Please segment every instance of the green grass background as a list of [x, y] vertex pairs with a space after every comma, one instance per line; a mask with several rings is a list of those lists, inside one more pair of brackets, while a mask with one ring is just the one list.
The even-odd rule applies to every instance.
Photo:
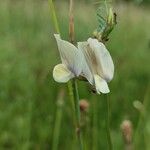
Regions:
[[[48, 2], [44, 0], [26, 0], [22, 1], [16, 0], [4, 0], [0, 2], [0, 150], [51, 150], [56, 109], [57, 96], [60, 90], [63, 86], [67, 91], [66, 85], [54, 82], [52, 75], [53, 67], [60, 62], [57, 46], [53, 36], [54, 30], [53, 25], [50, 19], [50, 12]], [[135, 150], [150, 150], [150, 145], [149, 141], [150, 135], [150, 84], [149, 82], [150, 76], [150, 13], [149, 6], [136, 6], [132, 4], [124, 4], [120, 3], [114, 5], [118, 16], [118, 24], [113, 32], [107, 45], [113, 58], [115, 65], [115, 77], [109, 85], [111, 90], [110, 98], [111, 100], [111, 127], [114, 150], [120, 150], [124, 149], [123, 141], [120, 129], [121, 122], [125, 119], [131, 120], [133, 124], [134, 138], [134, 144]], [[89, 111], [86, 115], [86, 121], [83, 127], [84, 145], [86, 150], [96, 150], [93, 143], [96, 142], [97, 149], [107, 150], [107, 143], [104, 120], [104, 105], [105, 101], [102, 95], [97, 96], [92, 94], [89, 90], [87, 83], [79, 82], [79, 92], [80, 98], [88, 99], [90, 106]], [[83, 3], [79, 2], [75, 6], [75, 27], [76, 41], [83, 41], [90, 37], [97, 24], [95, 12], [97, 5]], [[63, 109], [62, 122], [60, 132], [59, 150], [77, 150], [74, 133], [71, 103], [66, 93], [64, 100], [65, 107]], [[56, 10], [63, 39], [68, 39], [68, 3], [56, 1]], [[133, 103], [136, 99], [144, 103], [145, 115], [144, 120], [139, 121], [140, 112], [134, 108]], [[96, 121], [93, 120], [95, 114], [97, 118]], [[100, 137], [95, 141], [96, 135]]]

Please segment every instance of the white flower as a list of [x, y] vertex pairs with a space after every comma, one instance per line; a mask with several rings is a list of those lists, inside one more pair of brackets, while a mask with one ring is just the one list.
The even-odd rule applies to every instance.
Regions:
[[55, 36], [60, 54], [61, 59], [62, 63], [55, 66], [53, 72], [53, 76], [55, 81], [59, 82], [64, 83], [68, 82], [71, 79], [80, 75], [85, 77], [90, 83], [91, 84], [95, 86], [96, 88], [97, 93], [109, 93], [110, 91], [107, 82], [111, 81], [113, 77], [114, 71], [114, 65], [111, 57], [109, 53], [104, 44], [100, 42], [96, 39], [89, 38], [88, 41], [84, 42], [78, 42], [78, 47], [77, 49], [74, 45], [67, 41], [61, 39], [59, 34], [55, 34], [54, 36]]
[[[55, 34], [54, 36], [55, 36], [60, 54], [61, 59], [62, 63], [55, 66], [53, 72], [53, 77], [56, 82], [65, 83], [71, 79], [72, 78], [77, 77], [82, 74], [84, 74], [87, 78], [88, 76], [88, 80], [90, 83], [92, 79], [92, 76], [88, 67], [85, 60], [84, 56], [81, 51], [77, 49], [74, 45], [67, 41], [61, 39], [59, 34]], [[85, 67], [84, 71], [81, 70], [83, 70], [83, 66]]]
[[[87, 73], [83, 75], [88, 79], [86, 80], [92, 81], [91, 84], [94, 85], [95, 85], [97, 93], [109, 93], [110, 91], [108, 86], [107, 83], [108, 82], [112, 80], [114, 72], [114, 65], [111, 57], [110, 54], [103, 43], [100, 42], [96, 39], [89, 38], [87, 41], [83, 42], [78, 42], [78, 49], [80, 49], [83, 53], [85, 57], [87, 63], [92, 75], [92, 80], [88, 78], [91, 76], [88, 76], [86, 75], [90, 73]], [[86, 67], [83, 67], [83, 73], [84, 71], [85, 73], [84, 68], [88, 69]]]

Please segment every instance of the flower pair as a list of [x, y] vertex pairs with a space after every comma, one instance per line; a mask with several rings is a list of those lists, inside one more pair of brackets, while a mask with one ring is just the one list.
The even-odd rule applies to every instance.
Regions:
[[75, 77], [82, 76], [86, 78], [89, 82], [91, 85], [95, 86], [97, 93], [109, 93], [110, 91], [107, 82], [111, 81], [113, 77], [114, 71], [114, 65], [111, 57], [110, 54], [103, 43], [100, 42], [96, 39], [89, 38], [87, 41], [83, 42], [78, 42], [77, 47], [76, 47], [68, 41], [62, 40], [59, 34], [55, 34], [54, 36], [55, 36], [57, 43], [62, 63], [55, 66], [53, 71], [53, 75], [54, 79], [56, 82], [65, 83], [69, 81], [71, 79]]

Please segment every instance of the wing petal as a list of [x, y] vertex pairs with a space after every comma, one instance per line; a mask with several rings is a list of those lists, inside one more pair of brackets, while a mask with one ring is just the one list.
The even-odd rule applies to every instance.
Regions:
[[74, 74], [68, 69], [66, 65], [62, 64], [59, 64], [55, 66], [53, 72], [53, 77], [55, 81], [61, 83], [65, 83], [70, 80], [70, 79], [74, 77]]

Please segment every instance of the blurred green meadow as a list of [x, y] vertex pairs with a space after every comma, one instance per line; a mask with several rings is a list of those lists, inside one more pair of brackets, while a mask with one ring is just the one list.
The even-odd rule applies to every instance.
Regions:
[[[52, 71], [54, 66], [60, 62], [59, 54], [57, 48], [53, 35], [55, 33], [53, 24], [50, 18], [50, 12], [47, 0], [4, 0], [0, 2], [0, 150], [51, 150], [53, 139], [54, 124], [55, 120], [57, 105], [57, 98], [61, 88], [65, 89], [64, 105], [63, 110], [59, 141], [59, 150], [77, 150], [75, 137], [71, 103], [68, 97], [66, 84], [59, 84], [54, 81], [52, 77]], [[150, 150], [150, 115], [150, 46], [150, 6], [140, 5], [136, 5], [133, 3], [120, 3], [114, 3], [115, 10], [117, 14], [117, 25], [111, 35], [107, 45], [115, 64], [115, 74], [114, 78], [110, 84], [111, 94], [110, 92], [111, 108], [111, 128], [114, 150], [124, 150], [124, 145], [120, 125], [123, 120], [127, 119], [131, 121], [133, 125], [133, 144], [135, 150]], [[85, 150], [107, 150], [107, 141], [105, 128], [104, 99], [102, 95], [93, 95], [89, 88], [87, 83], [79, 82], [79, 94], [81, 99], [87, 99], [89, 103], [89, 110], [84, 116], [84, 122], [82, 127]], [[80, 1], [75, 3], [75, 33], [76, 41], [84, 41], [93, 34], [92, 33], [97, 26], [96, 13], [96, 9], [98, 5], [94, 4], [94, 0], [88, 3]], [[62, 37], [68, 40], [68, 2], [61, 1], [56, 1], [56, 10], [61, 31]], [[143, 108], [144, 113], [141, 112], [135, 102]], [[99, 135], [98, 139], [94, 138]], [[95, 121], [95, 116], [98, 118]]]

